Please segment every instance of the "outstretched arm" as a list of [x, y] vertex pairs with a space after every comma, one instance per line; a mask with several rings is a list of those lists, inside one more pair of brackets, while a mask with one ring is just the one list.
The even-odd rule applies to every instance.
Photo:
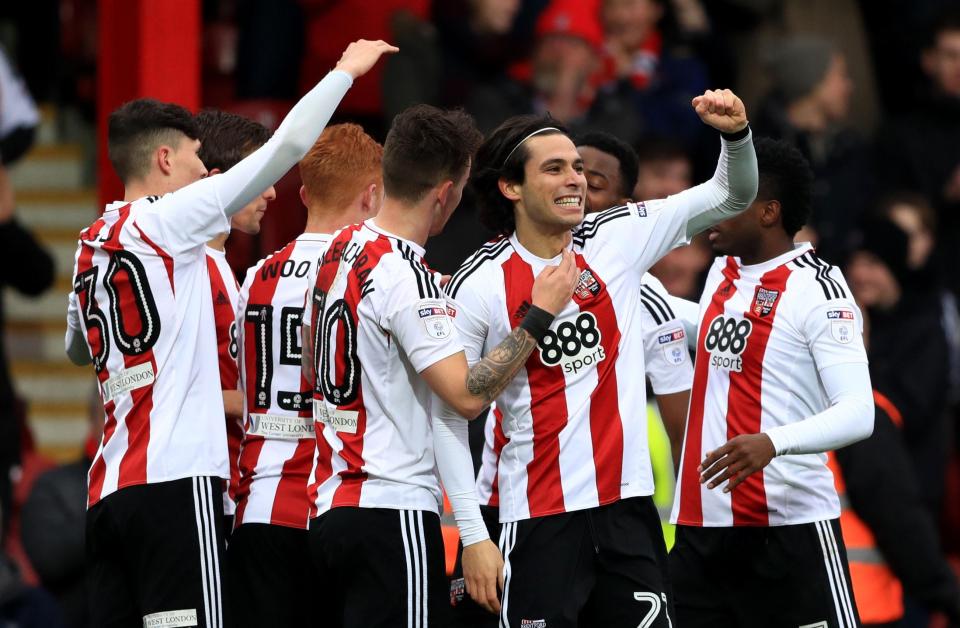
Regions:
[[293, 107], [272, 137], [266, 144], [222, 175], [210, 178], [224, 207], [224, 213], [229, 216], [237, 212], [279, 179], [305, 155], [322, 132], [339, 103], [355, 79], [366, 73], [383, 54], [397, 52], [397, 48], [382, 41], [360, 40], [349, 45], [334, 69]]

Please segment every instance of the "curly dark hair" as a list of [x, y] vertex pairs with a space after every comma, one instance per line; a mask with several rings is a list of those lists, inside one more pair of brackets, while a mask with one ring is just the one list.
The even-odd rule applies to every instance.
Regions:
[[577, 147], [585, 146], [594, 148], [615, 157], [618, 161], [622, 187], [619, 191], [620, 197], [631, 198], [639, 176], [639, 160], [637, 152], [629, 145], [612, 134], [600, 131], [595, 131], [578, 136], [575, 141]]
[[132, 180], [145, 177], [149, 171], [151, 153], [163, 144], [175, 145], [183, 135], [192, 140], [198, 139], [199, 134], [194, 117], [188, 110], [178, 105], [147, 98], [141, 98], [126, 103], [111, 113], [108, 120], [108, 155], [116, 173], [125, 185]]
[[548, 115], [522, 115], [509, 118], [490, 134], [477, 151], [471, 183], [478, 200], [480, 222], [497, 234], [510, 235], [515, 229], [514, 204], [500, 193], [498, 181], [502, 179], [516, 183], [524, 183], [524, 167], [529, 155], [527, 147], [519, 142], [537, 130], [553, 126], [557, 131], [547, 131], [538, 135], [569, 134], [561, 122]]
[[395, 115], [384, 144], [382, 161], [384, 190], [387, 196], [411, 203], [420, 201], [428, 190], [444, 180], [456, 180], [463, 175], [482, 140], [482, 135], [476, 127], [473, 117], [460, 109], [446, 110], [419, 103]]
[[201, 146], [198, 154], [205, 167], [209, 170], [216, 168], [222, 172], [227, 171], [249, 154], [267, 142], [271, 134], [265, 126], [253, 120], [236, 114], [214, 109], [204, 109], [196, 117]]
[[759, 187], [757, 198], [761, 200], [779, 200], [781, 207], [781, 221], [783, 229], [792, 237], [808, 222], [812, 210], [811, 199], [814, 176], [808, 161], [797, 148], [786, 142], [765, 137], [756, 137], [754, 141], [758, 164], [759, 176]]

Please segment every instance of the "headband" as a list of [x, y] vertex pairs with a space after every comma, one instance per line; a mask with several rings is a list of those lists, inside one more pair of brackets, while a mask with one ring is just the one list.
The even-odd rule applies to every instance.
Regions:
[[504, 167], [514, 152], [526, 141], [532, 137], [541, 133], [548, 131], [552, 131], [563, 132], [559, 129], [554, 127], [544, 127], [533, 132], [529, 134], [519, 141], [514, 147], [508, 154], [506, 158], [505, 158], [501, 167]]

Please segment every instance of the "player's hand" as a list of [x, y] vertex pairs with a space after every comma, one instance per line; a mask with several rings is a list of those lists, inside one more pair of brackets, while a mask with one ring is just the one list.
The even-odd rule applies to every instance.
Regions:
[[532, 304], [556, 316], [570, 301], [579, 276], [574, 254], [565, 248], [562, 252], [562, 258], [559, 266], [548, 266], [537, 276], [532, 289]]
[[464, 547], [462, 555], [463, 574], [467, 592], [475, 602], [491, 613], [499, 613], [501, 608], [498, 591], [502, 591], [504, 583], [503, 577], [504, 563], [500, 551], [492, 541], [489, 539]]
[[343, 53], [335, 68], [346, 72], [356, 79], [363, 75], [371, 69], [383, 54], [397, 53], [399, 49], [381, 40], [371, 41], [361, 39], [350, 44]]
[[736, 436], [718, 449], [708, 452], [699, 468], [701, 484], [709, 482], [707, 488], [712, 489], [729, 479], [728, 484], [724, 487], [723, 492], [729, 492], [742, 482], [751, 474], [765, 467], [776, 454], [772, 441], [765, 433]]
[[729, 89], [721, 90], [706, 90], [703, 95], [692, 98], [692, 105], [699, 116], [704, 123], [724, 133], [734, 133], [745, 128], [748, 122], [743, 102]]

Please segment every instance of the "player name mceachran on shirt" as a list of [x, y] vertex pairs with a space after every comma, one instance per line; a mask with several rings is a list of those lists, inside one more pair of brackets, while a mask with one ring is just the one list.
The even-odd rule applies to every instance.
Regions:
[[324, 253], [304, 313], [304, 326], [309, 326], [315, 354], [314, 416], [317, 430], [317, 451], [311, 488], [312, 517], [339, 506], [438, 511], [443, 497], [435, 471], [430, 413], [431, 390], [419, 373], [439, 361], [463, 350], [450, 318], [447, 303], [439, 286], [440, 275], [428, 269], [422, 261], [423, 249], [417, 244], [386, 233], [369, 221], [339, 231]]
[[[862, 335], [863, 320], [840, 271], [817, 258], [810, 244], [798, 244], [792, 251], [762, 263], [744, 266], [734, 257], [719, 257], [711, 268], [701, 301], [694, 382], [672, 517], [675, 523], [697, 526], [764, 526], [801, 524], [840, 517], [840, 507], [825, 453], [793, 453], [796, 424], [827, 410], [837, 410], [820, 373], [839, 365], [867, 364]], [[700, 483], [698, 467], [706, 455], [739, 434], [768, 433], [778, 454], [766, 467], [752, 474], [730, 493]], [[843, 415], [829, 421], [840, 446], [851, 442]]]

